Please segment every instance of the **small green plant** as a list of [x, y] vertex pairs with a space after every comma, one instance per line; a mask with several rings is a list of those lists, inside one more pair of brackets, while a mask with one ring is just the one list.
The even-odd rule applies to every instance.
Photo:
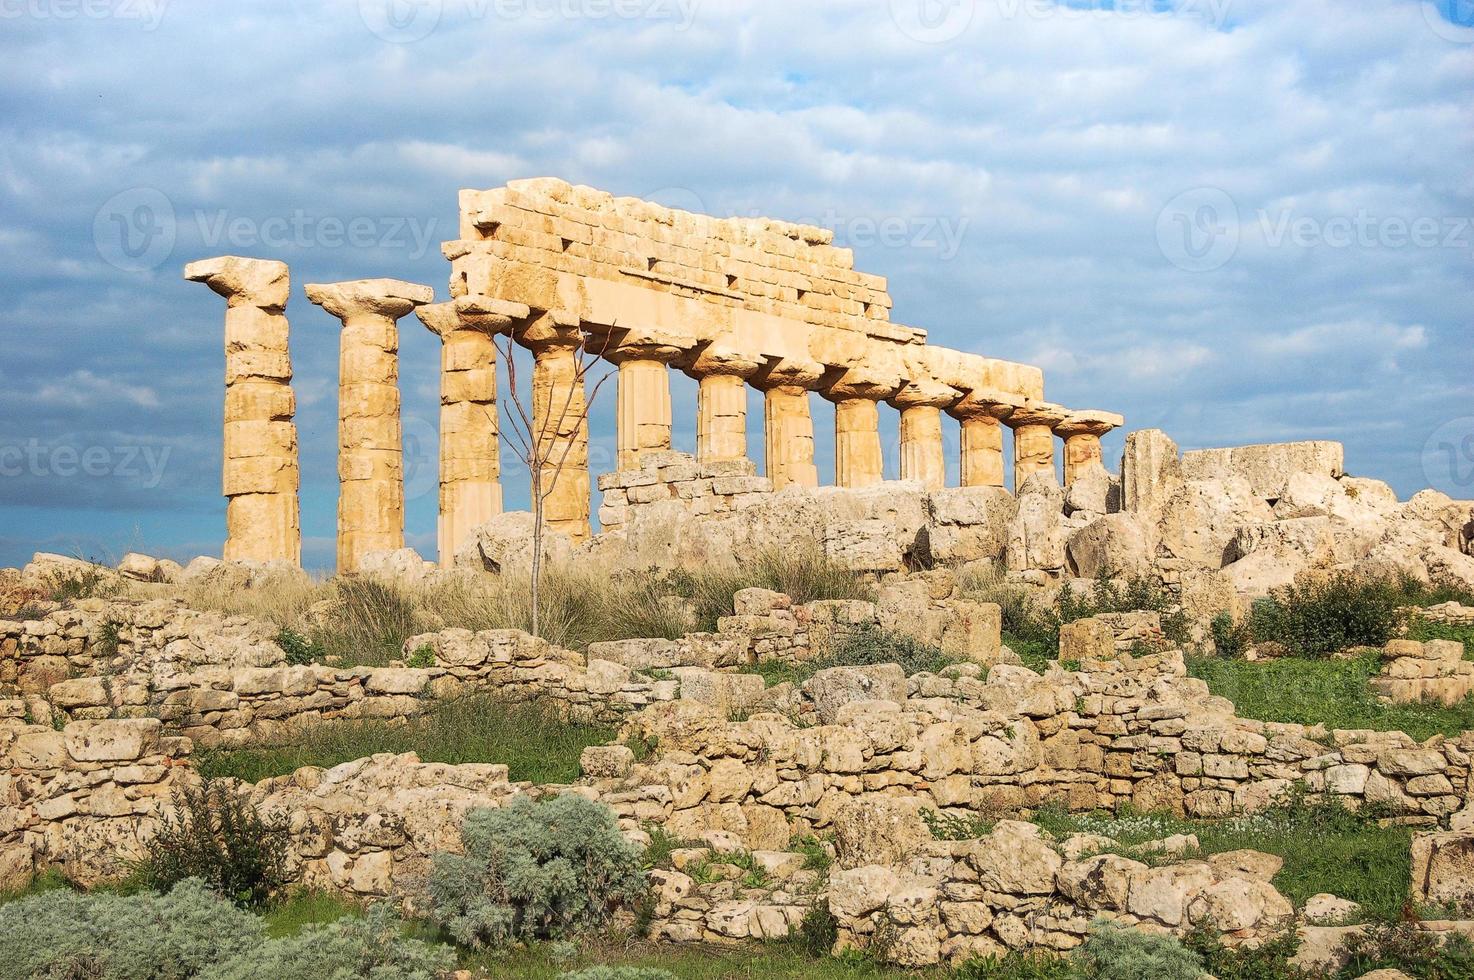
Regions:
[[1015, 950], [1000, 956], [994, 955], [969, 961], [952, 973], [953, 980], [1083, 980], [1086, 976], [1075, 958], [1041, 951], [1023, 951]]
[[704, 845], [676, 837], [668, 833], [660, 824], [648, 824], [645, 829], [650, 839], [646, 847], [644, 858], [644, 867], [651, 869], [670, 869], [672, 865], [672, 852], [678, 849], [700, 847]]
[[284, 627], [278, 633], [275, 639], [278, 646], [283, 650], [287, 664], [295, 666], [303, 666], [322, 662], [324, 653], [320, 645], [306, 637], [295, 629]]
[[1474, 976], [1474, 942], [1459, 933], [1434, 934], [1422, 929], [1414, 922], [1401, 921], [1394, 923], [1374, 924], [1362, 932], [1349, 935], [1342, 946], [1347, 961], [1341, 975], [1350, 978], [1383, 969], [1400, 970], [1418, 980], [1461, 980]]
[[735, 866], [743, 872], [741, 883], [743, 888], [763, 888], [769, 881], [769, 874], [757, 861], [751, 853], [746, 851], [722, 855], [723, 862]]
[[428, 644], [423, 644], [415, 649], [405, 661], [406, 667], [422, 669], [433, 667], [436, 663], [436, 658], [434, 648]]
[[1220, 932], [1210, 927], [1197, 927], [1182, 938], [1183, 945], [1199, 957], [1206, 972], [1220, 980], [1323, 980], [1323, 973], [1302, 970], [1289, 963], [1298, 950], [1301, 941], [1294, 929], [1288, 929], [1253, 944], [1245, 943], [1230, 947], [1223, 944]]
[[1243, 622], [1236, 622], [1231, 613], [1225, 611], [1218, 614], [1211, 620], [1210, 631], [1216, 654], [1225, 657], [1239, 657], [1253, 640], [1247, 620]]
[[797, 930], [790, 934], [791, 940], [804, 954], [814, 958], [827, 957], [838, 939], [838, 920], [830, 910], [826, 902], [816, 902], [806, 913]]
[[51, 601], [63, 604], [86, 598], [106, 598], [119, 592], [121, 588], [117, 576], [94, 560], [88, 559], [90, 563], [88, 568], [75, 571], [56, 581], [49, 597]]
[[820, 876], [827, 875], [833, 863], [833, 856], [823, 840], [813, 835], [803, 835], [790, 842], [789, 849], [804, 855], [803, 869], [817, 872]]
[[961, 815], [939, 811], [923, 810], [922, 817], [933, 837], [938, 840], [956, 841], [977, 839], [989, 835], [997, 821], [981, 815], [973, 814]]
[[165, 815], [157, 834], [148, 842], [146, 857], [136, 866], [137, 877], [146, 887], [165, 893], [186, 879], [199, 879], [241, 907], [262, 907], [285, 882], [289, 835], [283, 825], [265, 819], [250, 802], [231, 790], [224, 782], [205, 777], [195, 786], [182, 786], [175, 791], [171, 811]]
[[1199, 980], [1205, 969], [1197, 956], [1172, 936], [1151, 934], [1103, 921], [1092, 925], [1089, 937], [1080, 949], [1078, 955], [1086, 967], [1088, 976], [1109, 980]]
[[118, 654], [120, 645], [122, 623], [109, 619], [100, 626], [94, 646], [94, 652], [95, 656], [106, 659], [110, 659]]
[[460, 943], [474, 947], [499, 946], [518, 939], [557, 938], [602, 927], [616, 908], [636, 905], [647, 892], [639, 850], [623, 838], [608, 807], [568, 793], [534, 802], [522, 795], [500, 809], [474, 809], [467, 814], [461, 831], [465, 854], [436, 854], [428, 881], [429, 917]]

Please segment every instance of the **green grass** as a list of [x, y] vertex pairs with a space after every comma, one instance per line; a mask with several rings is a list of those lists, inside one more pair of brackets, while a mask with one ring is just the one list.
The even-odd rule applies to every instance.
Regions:
[[265, 910], [262, 915], [268, 935], [274, 938], [296, 934], [309, 926], [327, 924], [347, 916], [361, 915], [362, 909], [346, 899], [328, 892], [303, 890], [292, 892]]
[[875, 589], [855, 574], [835, 564], [817, 546], [787, 550], [771, 549], [761, 553], [753, 560], [730, 568], [675, 571], [670, 578], [668, 590], [690, 601], [696, 622], [694, 629], [715, 631], [717, 618], [734, 614], [734, 593], [746, 588], [765, 588], [788, 595], [797, 604], [820, 600], [875, 599]]
[[800, 662], [765, 661], [740, 667], [739, 671], [763, 676], [768, 686], [787, 681], [800, 685], [819, 671], [836, 667], [899, 664], [908, 676], [923, 672], [936, 673], [951, 665], [969, 662], [967, 657], [950, 655], [935, 647], [924, 644], [910, 637], [887, 633], [873, 627], [862, 627], [842, 641], [827, 655]]
[[194, 755], [194, 764], [204, 775], [236, 777], [250, 782], [290, 773], [304, 766], [330, 767], [381, 752], [417, 752], [423, 761], [455, 764], [476, 762], [507, 763], [512, 779], [548, 783], [568, 783], [580, 776], [579, 757], [584, 748], [613, 741], [614, 731], [601, 726], [576, 723], [561, 719], [552, 710], [537, 704], [507, 704], [483, 695], [446, 703], [403, 724], [378, 721], [328, 721], [296, 728], [283, 742], [232, 749], [202, 750]]
[[866, 980], [870, 978], [918, 979], [950, 977], [952, 973], [942, 970], [915, 971], [884, 967], [859, 957], [815, 958], [784, 942], [735, 948], [667, 944], [655, 945], [642, 943], [604, 944], [568, 948], [565, 944], [541, 944], [499, 955], [490, 953], [462, 957], [463, 968], [482, 968], [499, 980], [556, 980], [562, 973], [598, 965], [665, 969], [683, 980]]
[[1430, 640], [1450, 640], [1461, 642], [1465, 648], [1464, 659], [1474, 659], [1474, 626], [1463, 626], [1431, 621], [1420, 616], [1414, 618], [1408, 625], [1406, 638], [1422, 642]]
[[1298, 907], [1314, 894], [1328, 892], [1359, 903], [1367, 920], [1395, 921], [1406, 902], [1409, 888], [1411, 830], [1398, 826], [1381, 827], [1372, 816], [1354, 813], [1336, 801], [1315, 805], [1292, 795], [1285, 805], [1254, 814], [1218, 820], [1193, 820], [1160, 813], [1141, 814], [1132, 812], [1071, 814], [1057, 808], [1040, 809], [1034, 820], [1059, 839], [1074, 833], [1096, 833], [1114, 838], [1123, 846], [1111, 849], [1137, 859], [1159, 864], [1168, 858], [1143, 851], [1139, 845], [1175, 834], [1197, 834], [1204, 856], [1244, 848], [1275, 854], [1285, 859], [1284, 866], [1272, 883]]
[[1474, 728], [1474, 697], [1450, 708], [1432, 703], [1400, 705], [1380, 702], [1367, 683], [1381, 669], [1381, 655], [1374, 649], [1350, 659], [1311, 659], [1290, 657], [1253, 662], [1228, 658], [1188, 658], [1188, 673], [1207, 682], [1212, 693], [1232, 700], [1240, 717], [1266, 721], [1324, 725], [1329, 729], [1366, 729], [1403, 732], [1420, 741], [1437, 734], [1453, 736]]

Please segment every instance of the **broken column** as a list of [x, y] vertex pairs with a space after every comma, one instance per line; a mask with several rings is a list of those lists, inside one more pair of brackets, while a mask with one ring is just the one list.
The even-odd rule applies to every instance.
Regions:
[[540, 480], [538, 491], [544, 496], [543, 521], [548, 529], [568, 536], [575, 544], [589, 537], [590, 488], [588, 468], [588, 408], [582, 366], [585, 353], [584, 334], [578, 321], [560, 312], [542, 314], [513, 336], [534, 353], [532, 386], [534, 453]]
[[1111, 413], [1091, 410], [1083, 410], [1070, 413], [1054, 427], [1054, 433], [1064, 439], [1064, 479], [1066, 488], [1091, 466], [1103, 468], [1101, 437], [1124, 422], [1123, 416]]
[[813, 426], [809, 403], [809, 390], [823, 374], [823, 365], [802, 358], [773, 358], [753, 376], [752, 384], [765, 392], [765, 470], [775, 490], [791, 484], [812, 488], [818, 485], [817, 470], [814, 461], [814, 443]]
[[341, 320], [339, 398], [339, 494], [337, 544], [338, 572], [356, 572], [364, 555], [403, 548], [404, 496], [398, 365], [398, 318], [433, 299], [433, 288], [387, 278], [306, 285], [307, 298]]
[[300, 566], [299, 468], [287, 320], [284, 312], [290, 289], [289, 269], [284, 262], [223, 255], [191, 263], [184, 268], [184, 279], [205, 283], [228, 301], [225, 317], [225, 384], [222, 489], [227, 500], [224, 560], [285, 561]]
[[746, 379], [752, 376], [760, 366], [759, 360], [740, 353], [718, 341], [701, 348], [684, 368], [688, 375], [698, 380], [697, 459], [703, 462], [742, 459], [747, 455], [746, 429], [747, 389]]
[[862, 487], [883, 481], [883, 455], [879, 431], [878, 403], [896, 393], [902, 383], [899, 375], [893, 372], [852, 367], [820, 393], [835, 404], [835, 484], [842, 487]]
[[1014, 489], [1016, 494], [1030, 474], [1037, 472], [1055, 473], [1054, 458], [1054, 429], [1069, 413], [1067, 409], [1052, 403], [1030, 401], [1013, 411], [1007, 421], [1014, 433]]
[[668, 363], [682, 351], [679, 347], [655, 343], [622, 343], [609, 348], [602, 356], [618, 365], [617, 412], [617, 470], [639, 470], [643, 453], [671, 449], [672, 414]]
[[514, 324], [526, 319], [529, 312], [526, 306], [480, 297], [465, 297], [455, 301], [419, 307], [415, 315], [442, 341], [439, 434], [439, 506], [437, 524], [437, 547], [440, 566], [451, 567], [456, 553], [470, 544], [474, 529], [502, 512], [499, 458], [499, 426], [496, 401], [496, 335], [509, 333]]
[[960, 486], [1006, 486], [1006, 467], [1004, 462], [1002, 424], [1022, 402], [1018, 399], [1000, 392], [976, 390], [969, 393], [947, 411], [960, 422]]
[[960, 393], [954, 389], [931, 380], [915, 380], [908, 383], [890, 399], [890, 404], [900, 410], [900, 479], [919, 481], [928, 490], [944, 489], [946, 482], [945, 455], [941, 427], [941, 410], [958, 400]]

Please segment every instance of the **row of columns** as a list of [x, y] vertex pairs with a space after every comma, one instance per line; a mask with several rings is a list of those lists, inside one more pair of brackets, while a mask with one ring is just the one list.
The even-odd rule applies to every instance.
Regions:
[[[439, 555], [448, 564], [477, 527], [502, 511], [497, 397], [497, 337], [504, 334], [532, 352], [531, 425], [543, 466], [533, 487], [543, 493], [547, 526], [577, 541], [589, 535], [588, 431], [582, 360], [586, 335], [577, 319], [485, 297], [465, 297], [434, 305], [432, 288], [389, 278], [306, 285], [307, 298], [340, 319], [338, 569], [354, 572], [368, 553], [403, 548], [404, 500], [398, 364], [398, 320], [412, 311], [441, 341]], [[1108, 412], [1080, 412], [985, 390], [964, 392], [929, 379], [906, 381], [892, 368], [833, 370], [818, 362], [786, 357], [755, 357], [717, 341], [692, 348], [652, 342], [618, 343], [598, 353], [618, 366], [617, 417], [619, 469], [638, 469], [643, 454], [670, 449], [672, 424], [669, 371], [677, 367], [698, 380], [697, 456], [702, 462], [745, 458], [748, 385], [763, 391], [766, 471], [775, 486], [818, 486], [809, 396], [814, 390], [835, 404], [835, 477], [839, 487], [864, 487], [883, 481], [878, 405], [883, 401], [900, 410], [900, 477], [937, 490], [946, 484], [942, 412], [960, 420], [962, 486], [1004, 486], [1003, 424], [1013, 428], [1015, 487], [1035, 472], [1054, 470], [1054, 438], [1063, 438], [1066, 486], [1101, 461], [1100, 437], [1123, 421]], [[224, 257], [190, 264], [184, 274], [226, 297], [227, 372], [224, 483], [228, 504], [225, 558], [300, 562], [299, 480], [285, 308], [290, 286], [284, 263]]]

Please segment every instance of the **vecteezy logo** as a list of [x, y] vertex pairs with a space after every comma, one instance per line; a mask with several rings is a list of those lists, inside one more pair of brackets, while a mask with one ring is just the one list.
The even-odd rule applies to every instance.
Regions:
[[1447, 492], [1454, 496], [1466, 496], [1470, 488], [1474, 486], [1474, 417], [1461, 417], [1447, 422], [1435, 429], [1425, 443], [1421, 456], [1424, 475], [1431, 487]]
[[1420, 5], [1425, 20], [1432, 31], [1443, 39], [1460, 43], [1474, 43], [1474, 0], [1424, 0]]
[[386, 42], [400, 44], [410, 43], [423, 39], [432, 33], [438, 25], [442, 14], [442, 0], [359, 0], [358, 6], [361, 19], [370, 32]]
[[1164, 257], [1178, 267], [1191, 272], [1204, 272], [1219, 268], [1228, 262], [1236, 252], [1239, 241], [1239, 215], [1233, 199], [1220, 188], [1202, 187], [1182, 192], [1167, 202], [1157, 217], [1156, 235], [1159, 248]]
[[975, 10], [975, 0], [890, 0], [889, 7], [892, 20], [903, 33], [917, 41], [934, 44], [944, 43], [960, 36], [971, 23]]
[[439, 438], [437, 427], [419, 416], [408, 416], [403, 421], [402, 439], [404, 496], [406, 500], [415, 500], [439, 488], [438, 450]]
[[100, 207], [94, 216], [93, 229], [94, 244], [99, 255], [112, 266], [127, 272], [149, 271], [163, 263], [172, 253], [176, 238], [177, 226], [174, 209], [168, 197], [154, 188], [136, 187], [115, 194]]

